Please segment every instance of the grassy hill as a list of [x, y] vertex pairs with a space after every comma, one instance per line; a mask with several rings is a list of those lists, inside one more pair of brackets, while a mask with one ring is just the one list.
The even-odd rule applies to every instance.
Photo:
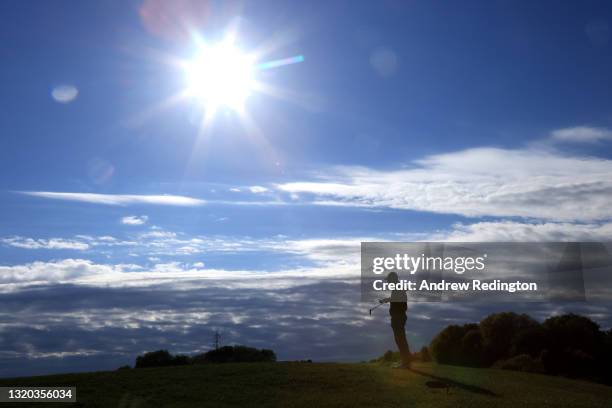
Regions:
[[[0, 386], [76, 386], [78, 403], [72, 406], [126, 408], [149, 407], [260, 407], [417, 407], [611, 407], [612, 387], [549, 376], [490, 369], [479, 369], [418, 363], [412, 371], [398, 370], [372, 364], [250, 363], [237, 364], [186, 366], [47, 376], [0, 380]], [[1, 404], [23, 408], [27, 404]], [[44, 403], [36, 403], [35, 407], [44, 407]]]

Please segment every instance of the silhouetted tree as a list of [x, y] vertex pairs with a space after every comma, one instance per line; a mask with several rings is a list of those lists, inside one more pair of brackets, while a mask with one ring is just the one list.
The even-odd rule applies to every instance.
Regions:
[[[479, 349], [478, 343], [480, 342], [478, 328], [478, 324], [468, 324], [461, 326], [455, 325], [451, 325], [443, 330], [432, 340], [430, 348], [433, 357], [438, 363], [461, 365], [479, 365], [477, 360], [481, 357], [475, 354]], [[464, 342], [464, 337], [469, 333], [470, 334]]]
[[568, 314], [551, 317], [540, 324], [527, 315], [507, 312], [489, 315], [478, 324], [452, 325], [445, 328], [431, 341], [430, 350], [434, 359], [439, 363], [473, 366], [488, 366], [525, 371], [543, 372], [612, 383], [612, 329], [603, 332], [596, 323], [586, 317], [573, 314]]
[[152, 352], [148, 352], [143, 355], [136, 358], [135, 368], [158, 367], [172, 366], [181, 365], [185, 365], [189, 363], [189, 359], [187, 356], [181, 355], [174, 356], [167, 351], [169, 350], [159, 350]]
[[259, 349], [243, 346], [224, 346], [217, 349], [211, 350], [203, 354], [193, 357], [193, 362], [197, 364], [204, 363], [216, 363], [239, 362], [272, 362], [276, 361], [276, 355], [272, 350], [266, 349]]
[[484, 364], [490, 365], [497, 361], [512, 357], [518, 339], [526, 332], [536, 329], [539, 325], [539, 323], [524, 313], [520, 315], [512, 312], [505, 312], [490, 315], [481, 321], [479, 325], [483, 341], [483, 353]]
[[483, 338], [477, 324], [475, 327], [466, 332], [461, 341], [461, 345], [462, 361], [464, 365], [471, 366], [481, 366], [483, 363]]
[[514, 335], [512, 342], [512, 348], [509, 355], [515, 356], [523, 354], [529, 355], [532, 357], [537, 358], [540, 354], [546, 343], [546, 330], [540, 325], [525, 328]]
[[605, 351], [606, 335], [599, 330], [599, 326], [587, 317], [571, 314], [549, 317], [543, 324], [546, 334], [546, 347], [548, 351], [543, 362], [547, 371], [553, 374], [561, 374], [569, 376], [587, 377], [598, 371], [597, 358], [604, 359]]

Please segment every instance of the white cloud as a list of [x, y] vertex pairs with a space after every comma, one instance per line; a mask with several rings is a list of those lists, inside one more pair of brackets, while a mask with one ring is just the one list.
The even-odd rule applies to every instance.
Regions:
[[60, 85], [53, 88], [51, 94], [53, 98], [56, 102], [63, 103], [68, 103], [73, 101], [78, 95], [79, 91], [75, 86], [71, 85]]
[[203, 205], [207, 202], [203, 200], [185, 196], [173, 195], [142, 195], [120, 194], [105, 194], [83, 193], [52, 192], [36, 191], [22, 191], [20, 193], [32, 196], [50, 199], [73, 201], [107, 205], [120, 205], [143, 204], [159, 205], [178, 206], [198, 206]]
[[363, 237], [356, 237], [354, 238], [316, 239], [277, 241], [275, 249], [280, 252], [294, 253], [305, 257], [309, 259], [323, 263], [348, 263], [357, 264], [359, 260], [361, 245], [361, 241], [366, 241], [383, 240]]
[[463, 215], [471, 217], [484, 216], [506, 217], [511, 216], [559, 221], [583, 221], [604, 220], [612, 217], [612, 208], [609, 204], [612, 197], [612, 160], [590, 157], [571, 156], [548, 150], [538, 150], [533, 148], [513, 149], [489, 148], [476, 148], [449, 153], [429, 156], [411, 163], [409, 167], [393, 170], [379, 170], [363, 167], [337, 167], [325, 170], [313, 181], [291, 182], [277, 185], [278, 190], [291, 194], [302, 194], [302, 199], [307, 199], [309, 194], [315, 204], [381, 207]]
[[249, 191], [255, 194], [262, 193], [269, 191], [268, 188], [261, 186], [250, 186], [249, 189]]
[[577, 127], [566, 128], [555, 130], [551, 133], [551, 140], [562, 142], [578, 142], [593, 143], [605, 140], [612, 140], [612, 130], [605, 128], [597, 127], [579, 126]]
[[[105, 287], [143, 287], [161, 284], [169, 284], [176, 288], [211, 287], [269, 289], [287, 288], [330, 279], [356, 279], [359, 275], [360, 241], [472, 241], [478, 242], [523, 241], [607, 241], [612, 233], [612, 223], [557, 223], [553, 222], [533, 223], [510, 221], [494, 221], [469, 224], [455, 224], [449, 231], [435, 232], [428, 234], [391, 234], [384, 237], [341, 237], [333, 239], [315, 239], [293, 240], [280, 237], [264, 240], [253, 240], [230, 237], [192, 237], [188, 239], [177, 238], [177, 234], [166, 231], [153, 231], [143, 235], [135, 250], [154, 264], [150, 266], [131, 264], [101, 264], [85, 259], [65, 259], [8, 266], [0, 266], [0, 292], [14, 291], [32, 285], [67, 283], [78, 285]], [[204, 263], [196, 260], [189, 263], [166, 260], [170, 256], [224, 251], [235, 252], [247, 251], [262, 253], [271, 252], [295, 255], [297, 260], [301, 259], [301, 265], [290, 269], [248, 270], [204, 269]], [[20, 237], [18, 242], [29, 244], [43, 241]], [[92, 238], [90, 246], [105, 245], [100, 238]], [[121, 240], [109, 245], [123, 245]]]
[[45, 262], [34, 262], [21, 265], [7, 266], [0, 266], [0, 285], [26, 283], [31, 284], [64, 282], [82, 278], [83, 276], [102, 275], [112, 276], [123, 270], [123, 266], [104, 265], [96, 264], [91, 261], [82, 259], [62, 259], [64, 260]]
[[146, 269], [136, 264], [100, 264], [84, 259], [64, 259], [45, 262], [35, 262], [17, 265], [5, 266], [0, 265], [0, 293], [16, 291], [32, 285], [67, 284], [101, 287], [146, 287], [161, 284], [169, 284], [176, 288], [187, 287], [191, 288], [216, 286], [237, 289], [271, 289], [290, 288], [331, 278], [342, 279], [359, 277], [359, 270], [353, 266], [334, 266], [326, 265], [308, 268], [294, 268], [284, 271], [203, 269], [199, 264], [189, 265], [178, 262], [156, 264]]
[[608, 242], [612, 233], [612, 223], [556, 223], [552, 222], [536, 223], [525, 223], [513, 221], [504, 220], [491, 222], [482, 222], [470, 224], [455, 224], [450, 232], [433, 235], [430, 239], [444, 241], [469, 242], [555, 242], [580, 241], [599, 241]]
[[141, 225], [145, 224], [148, 220], [148, 216], [144, 215], [140, 216], [126, 216], [121, 219], [121, 223], [127, 225]]
[[58, 238], [44, 239], [35, 239], [16, 236], [14, 237], [0, 239], [3, 244], [17, 248], [28, 249], [39, 249], [62, 250], [85, 250], [89, 249], [89, 244], [75, 240], [71, 240]]
[[156, 230], [150, 232], [144, 233], [139, 236], [142, 238], [165, 239], [172, 239], [176, 238], [177, 234], [173, 232], [168, 231], [164, 231]]

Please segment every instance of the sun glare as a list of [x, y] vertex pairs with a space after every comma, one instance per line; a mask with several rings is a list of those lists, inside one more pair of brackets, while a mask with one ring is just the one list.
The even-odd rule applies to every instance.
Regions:
[[254, 85], [253, 73], [254, 69], [252, 58], [230, 44], [226, 43], [222, 43], [215, 45], [202, 47], [196, 57], [185, 65], [185, 69], [187, 80], [187, 90], [190, 95], [198, 99], [203, 103], [206, 110], [210, 113], [221, 107], [225, 107], [235, 110], [241, 110]]

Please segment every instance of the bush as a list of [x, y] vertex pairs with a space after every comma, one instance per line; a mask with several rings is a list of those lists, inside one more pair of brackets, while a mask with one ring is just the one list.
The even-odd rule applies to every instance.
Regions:
[[189, 363], [189, 359], [187, 356], [181, 355], [174, 356], [166, 350], [159, 350], [152, 352], [148, 352], [143, 355], [136, 358], [135, 368], [158, 367], [185, 365]]
[[501, 360], [497, 362], [493, 365], [493, 368], [497, 368], [509, 370], [528, 372], [535, 373], [544, 373], [545, 371], [544, 366], [540, 360], [534, 358], [528, 354], [522, 354], [505, 360]]
[[[383, 355], [377, 358], [370, 360], [370, 363], [378, 363], [387, 364], [399, 362], [401, 360], [400, 353], [398, 352], [394, 352], [390, 350], [387, 350]], [[414, 358], [419, 354], [417, 353], [413, 353], [412, 356]]]
[[208, 351], [208, 352], [198, 355], [192, 358], [193, 364], [214, 363], [243, 362], [272, 362], [276, 361], [276, 355], [272, 350], [266, 349], [259, 349], [243, 346], [225, 346], [218, 349]]
[[400, 360], [400, 353], [398, 352], [394, 352], [390, 350], [387, 350], [383, 355], [381, 359], [382, 362], [396, 362]]

